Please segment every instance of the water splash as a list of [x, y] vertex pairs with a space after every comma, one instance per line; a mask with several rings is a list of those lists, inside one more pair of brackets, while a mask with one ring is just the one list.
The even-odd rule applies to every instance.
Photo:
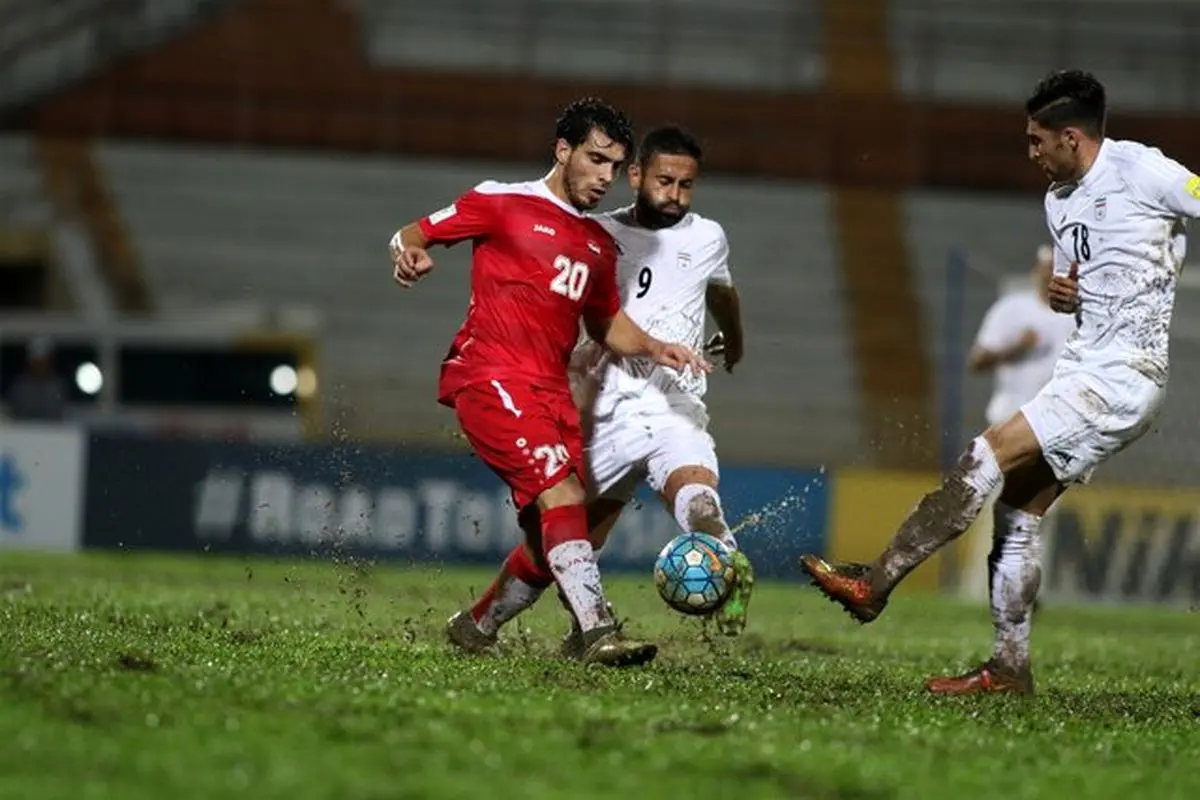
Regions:
[[746, 514], [731, 527], [731, 531], [736, 537], [755, 529], [769, 529], [787, 520], [796, 512], [803, 511], [807, 505], [809, 492], [815, 488], [815, 483], [807, 482], [801, 486], [790, 488], [782, 497]]

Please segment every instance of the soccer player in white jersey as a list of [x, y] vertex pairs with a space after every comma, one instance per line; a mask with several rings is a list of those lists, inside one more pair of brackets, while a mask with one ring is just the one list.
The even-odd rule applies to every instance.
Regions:
[[[590, 482], [589, 525], [593, 550], [598, 551], [643, 480], [655, 491], [683, 530], [707, 532], [733, 548], [737, 581], [732, 596], [715, 617], [718, 627], [730, 636], [744, 629], [754, 573], [725, 520], [718, 491], [719, 466], [703, 397], [707, 389], [705, 375], [659, 369], [645, 359], [614, 359], [583, 339], [572, 360], [575, 394], [583, 412]], [[620, 245], [618, 276], [623, 310], [654, 336], [703, 348], [707, 313], [711, 313], [720, 331], [706, 349], [723, 355], [726, 370], [730, 372], [743, 356], [743, 335], [738, 294], [728, 264], [729, 245], [722, 225], [689, 210], [702, 161], [702, 147], [692, 135], [677, 126], [663, 126], [647, 133], [629, 172], [635, 202], [597, 218]], [[563, 645], [569, 653], [575, 630]]]
[[1051, 378], [1055, 364], [1069, 336], [1077, 327], [1070, 316], [1055, 312], [1050, 306], [1049, 287], [1053, 269], [1053, 246], [1046, 244], [1038, 248], [1036, 261], [1031, 271], [1029, 285], [1002, 295], [991, 305], [983, 319], [968, 357], [968, 368], [975, 373], [992, 373], [995, 387], [984, 414], [989, 425], [1001, 424], [1034, 397]]
[[[1077, 328], [1073, 316], [1055, 312], [1050, 305], [1050, 284], [1053, 268], [1053, 245], [1045, 244], [1039, 246], [1028, 286], [1005, 293], [994, 302], [985, 315], [968, 358], [968, 366], [974, 373], [992, 373], [995, 386], [985, 412], [987, 425], [997, 425], [1005, 421], [1036, 396], [1039, 390], [1051, 379], [1055, 364], [1069, 336]], [[990, 545], [981, 538], [979, 544], [984, 547], [988, 566], [987, 589], [1000, 557], [1004, 539], [993, 537]], [[1005, 504], [991, 503], [992, 531], [1008, 530]], [[983, 593], [983, 574], [978, 584], [972, 582], [971, 591]]]
[[976, 438], [938, 488], [923, 498], [873, 564], [833, 564], [809, 554], [801, 562], [820, 589], [862, 623], [870, 622], [882, 613], [892, 590], [918, 565], [969, 527], [994, 489], [1001, 489], [998, 502], [1007, 509], [1007, 529], [995, 533], [1002, 539], [992, 587], [993, 654], [984, 664], [962, 675], [929, 679], [925, 686], [934, 693], [1033, 692], [1029, 646], [1031, 611], [1041, 580], [1039, 524], [1051, 505], [1069, 485], [1086, 481], [1095, 468], [1148, 432], [1160, 409], [1168, 377], [1168, 338], [1177, 278], [1185, 251], [1184, 220], [1200, 216], [1200, 178], [1156, 149], [1134, 142], [1105, 138], [1106, 90], [1092, 75], [1078, 70], [1052, 73], [1038, 85], [1026, 105], [1028, 154], [1052, 180], [1045, 199], [1046, 220], [1055, 245], [1055, 275], [1077, 279], [1079, 302], [1055, 307], [1076, 313], [1079, 329], [1071, 336], [1048, 384], [1016, 413]]

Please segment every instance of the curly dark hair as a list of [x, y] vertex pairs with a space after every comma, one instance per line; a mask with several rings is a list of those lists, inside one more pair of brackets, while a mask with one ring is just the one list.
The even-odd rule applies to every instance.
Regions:
[[628, 153], [632, 153], [634, 146], [634, 132], [633, 125], [625, 114], [603, 99], [592, 97], [576, 99], [566, 107], [556, 122], [555, 138], [564, 140], [572, 147], [578, 147], [584, 143], [593, 129], [601, 131], [607, 137], [624, 146]]
[[1099, 138], [1104, 135], [1107, 109], [1105, 87], [1091, 73], [1079, 70], [1055, 71], [1038, 83], [1025, 105], [1027, 116], [1042, 126], [1052, 130], [1061, 130], [1066, 127], [1077, 127], [1090, 136]]

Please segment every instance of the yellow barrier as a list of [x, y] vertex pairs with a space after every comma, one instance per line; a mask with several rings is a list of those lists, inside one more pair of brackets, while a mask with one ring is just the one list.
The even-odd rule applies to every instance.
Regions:
[[[1053, 508], [1039, 530], [1044, 541], [1042, 596], [1051, 601], [1073, 602], [1094, 600], [1192, 604], [1200, 601], [1200, 558], [1196, 555], [1200, 538], [1200, 492], [1192, 490], [1107, 486], [1072, 487]], [[979, 600], [987, 598], [986, 556], [991, 545], [990, 505], [981, 517], [971, 538], [964, 537], [959, 585], [965, 596]]]
[[[832, 510], [828, 549], [834, 559], [869, 562], [877, 557], [890, 540], [905, 517], [915, 506], [922, 496], [936, 487], [942, 478], [935, 473], [884, 470], [840, 469], [835, 472], [832, 481]], [[958, 553], [967, 551], [966, 547], [951, 547], [936, 555], [907, 578], [900, 590], [938, 590], [945, 580], [953, 580], [960, 561]], [[979, 522], [963, 538], [975, 537]]]
[[[1164, 603], [1195, 606], [1200, 603], [1200, 490], [1107, 486], [1072, 487], [1059, 501], [1041, 527], [1044, 544], [1042, 595], [1052, 602], [1104, 601]], [[836, 559], [867, 562], [877, 557], [913, 506], [941, 480], [937, 474], [899, 471], [846, 469], [837, 471], [832, 479], [829, 553]], [[990, 503], [964, 536], [913, 573], [902, 587], [918, 591], [955, 587], [964, 595], [977, 600], [987, 599], [987, 555], [991, 547], [992, 520]]]
[[1042, 590], [1047, 599], [1067, 601], [1107, 600], [1195, 605], [1200, 599], [1200, 490], [1102, 486], [1071, 489], [1059, 502], [1043, 532], [1046, 539]]

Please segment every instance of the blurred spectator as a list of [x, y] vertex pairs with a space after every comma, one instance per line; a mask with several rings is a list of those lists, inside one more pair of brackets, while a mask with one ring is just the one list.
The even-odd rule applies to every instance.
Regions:
[[1077, 329], [1074, 315], [1055, 313], [1049, 306], [1049, 284], [1053, 269], [1053, 248], [1047, 244], [1039, 247], [1028, 287], [1023, 290], [1005, 293], [991, 306], [984, 319], [968, 358], [968, 366], [973, 372], [994, 374], [994, 391], [986, 410], [988, 425], [996, 425], [1005, 421], [1030, 401], [1051, 378], [1056, 363], [1069, 337]]
[[30, 342], [27, 349], [27, 361], [25, 370], [17, 376], [9, 397], [8, 410], [11, 418], [18, 420], [60, 421], [66, 417], [66, 392], [61, 380], [55, 372], [53, 346], [49, 339], [40, 336]]

